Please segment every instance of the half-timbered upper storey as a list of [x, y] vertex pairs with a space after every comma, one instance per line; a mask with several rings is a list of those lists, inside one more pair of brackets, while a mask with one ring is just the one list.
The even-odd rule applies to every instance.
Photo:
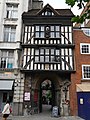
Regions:
[[47, 71], [45, 70], [54, 71], [67, 71], [72, 72], [74, 69], [74, 52], [73, 54], [74, 47], [74, 43], [72, 37], [72, 25], [71, 18], [74, 16], [70, 9], [56, 9], [52, 8], [48, 3], [44, 8], [40, 10], [38, 9], [31, 10], [27, 12], [23, 13], [22, 17], [23, 23], [22, 42], [21, 42], [23, 54], [22, 57], [22, 69], [25, 70], [42, 70]]

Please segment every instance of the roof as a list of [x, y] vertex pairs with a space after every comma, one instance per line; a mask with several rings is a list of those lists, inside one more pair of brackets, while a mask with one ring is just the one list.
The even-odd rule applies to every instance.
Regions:
[[[74, 16], [74, 15], [70, 9], [55, 9], [59, 14], [59, 15], [63, 16], [61, 15], [66, 16]], [[40, 9], [34, 9], [30, 10], [28, 12], [24, 12], [23, 15], [29, 15], [34, 16], [32, 15], [37, 15], [38, 11], [40, 11]]]
[[49, 9], [56, 14], [54, 15], [57, 16], [74, 16], [73, 12], [69, 9], [55, 9], [48, 4], [46, 6], [41, 9], [32, 9], [27, 12], [25, 12], [24, 11], [23, 16], [25, 15], [26, 16], [40, 16], [40, 12], [41, 14], [44, 10], [48, 8]]

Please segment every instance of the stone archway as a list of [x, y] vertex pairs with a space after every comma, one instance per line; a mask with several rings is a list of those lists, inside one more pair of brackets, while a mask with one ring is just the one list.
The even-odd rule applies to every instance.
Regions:
[[52, 98], [52, 102], [51, 109], [53, 106], [57, 106], [60, 107], [60, 81], [61, 81], [59, 76], [57, 74], [53, 73], [54, 74], [50, 73], [46, 73], [42, 74], [36, 74], [34, 77], [34, 82], [35, 80], [34, 85], [34, 87], [33, 85], [34, 89], [37, 89], [38, 91], [38, 100], [39, 112], [43, 112], [42, 109], [42, 91], [43, 91], [42, 87], [42, 83], [45, 81], [49, 80], [51, 83], [51, 88], [50, 88], [45, 88], [47, 92], [48, 90], [49, 89], [50, 89], [51, 92], [53, 97]]
[[[50, 80], [52, 84], [51, 89], [51, 90], [53, 94], [52, 96], [55, 96], [51, 99], [53, 99], [52, 108], [54, 105], [59, 107], [60, 109], [61, 115], [65, 115], [65, 112], [66, 108], [65, 108], [67, 100], [69, 101], [69, 92], [70, 78], [70, 74], [61, 74], [53, 72], [49, 72], [47, 71], [45, 72], [28, 74], [26, 75], [25, 90], [26, 91], [30, 92], [30, 100], [27, 104], [27, 102], [24, 103], [29, 105], [30, 106], [31, 106], [32, 109], [39, 113], [39, 112], [43, 112], [42, 109], [42, 93], [41, 84], [46, 80]], [[67, 106], [68, 109], [69, 105], [69, 103]], [[68, 113], [69, 115], [69, 112]]]

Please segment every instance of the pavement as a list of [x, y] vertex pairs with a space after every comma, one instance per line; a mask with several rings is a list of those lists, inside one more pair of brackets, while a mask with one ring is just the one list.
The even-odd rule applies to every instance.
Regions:
[[69, 116], [65, 117], [67, 116], [63, 117], [57, 117], [45, 116], [41, 115], [43, 114], [39, 114], [37, 115], [23, 116], [13, 116], [8, 118], [7, 120], [85, 120], [83, 119], [82, 119], [77, 116]]
[[[46, 109], [47, 105], [46, 107], [44, 106], [45, 109], [44, 109], [42, 113], [35, 114], [31, 115], [17, 116], [10, 115], [7, 119], [8, 120], [85, 120], [77, 116], [61, 116], [63, 117], [58, 116], [56, 117], [52, 116], [52, 115], [51, 111]], [[0, 116], [0, 120], [2, 120], [2, 113]]]
[[[51, 114], [50, 114], [41, 113], [32, 115], [20, 116], [16, 116], [10, 115], [7, 120], [85, 120], [77, 116], [71, 116], [57, 117], [52, 117]], [[2, 120], [2, 118], [0, 115], [0, 120]]]

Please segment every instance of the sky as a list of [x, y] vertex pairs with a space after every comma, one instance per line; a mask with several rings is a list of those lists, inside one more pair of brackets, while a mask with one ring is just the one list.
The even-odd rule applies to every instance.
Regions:
[[[51, 5], [53, 8], [58, 9], [66, 9], [71, 7], [69, 6], [65, 3], [65, 0], [43, 0], [44, 5], [48, 4], [47, 3]], [[76, 15], [80, 15], [80, 14], [82, 10], [78, 10], [78, 8], [79, 7], [75, 6], [71, 9], [75, 16]]]

